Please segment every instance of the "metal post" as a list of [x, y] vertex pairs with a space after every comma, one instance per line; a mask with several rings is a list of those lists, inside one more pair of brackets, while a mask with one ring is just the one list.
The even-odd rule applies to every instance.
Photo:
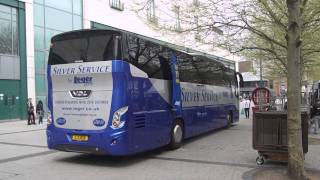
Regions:
[[262, 61], [260, 58], [260, 86], [258, 87], [263, 87], [262, 73]]
[[[258, 95], [259, 102], [258, 100], [259, 104], [257, 105], [259, 106], [259, 110], [262, 111], [263, 102], [263, 98], [264, 98], [261, 92], [259, 92]], [[261, 57], [259, 62], [260, 64], [260, 83], [259, 87], [263, 87], [262, 74], [262, 62]]]

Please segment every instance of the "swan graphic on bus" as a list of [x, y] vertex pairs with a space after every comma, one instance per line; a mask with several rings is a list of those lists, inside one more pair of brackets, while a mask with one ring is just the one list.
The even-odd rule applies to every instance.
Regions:
[[235, 72], [213, 58], [193, 53], [188, 54], [180, 48], [168, 43], [120, 30], [82, 30], [63, 33], [55, 36], [51, 40], [52, 45], [50, 49], [47, 72], [48, 86], [48, 106], [50, 113], [46, 132], [47, 136], [48, 148], [56, 150], [120, 156], [138, 153], [164, 146], [168, 146], [173, 149], [180, 147], [185, 139], [219, 128], [228, 126], [239, 121], [238, 100], [238, 83]]

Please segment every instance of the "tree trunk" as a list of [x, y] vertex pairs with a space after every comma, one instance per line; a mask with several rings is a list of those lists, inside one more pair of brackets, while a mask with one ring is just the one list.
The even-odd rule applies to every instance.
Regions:
[[301, 47], [301, 24], [302, 24], [300, 8], [302, 4], [300, 0], [287, 0], [287, 5], [289, 17], [288, 22], [288, 40], [287, 38], [288, 46], [287, 54], [288, 70], [288, 120], [288, 150], [289, 154], [288, 165], [288, 175], [296, 179], [306, 179], [304, 167], [304, 157], [302, 145], [301, 117], [300, 107], [301, 101], [301, 65], [300, 61]]

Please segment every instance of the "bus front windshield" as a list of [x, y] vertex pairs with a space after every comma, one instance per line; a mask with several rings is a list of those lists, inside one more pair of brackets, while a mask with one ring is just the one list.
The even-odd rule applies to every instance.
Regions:
[[116, 59], [120, 56], [119, 50], [120, 51], [119, 35], [118, 34], [106, 31], [102, 32], [96, 31], [87, 31], [82, 32], [76, 32], [59, 35], [53, 40], [50, 51], [49, 60], [48, 65], [63, 64], [84, 62], [105, 61]]

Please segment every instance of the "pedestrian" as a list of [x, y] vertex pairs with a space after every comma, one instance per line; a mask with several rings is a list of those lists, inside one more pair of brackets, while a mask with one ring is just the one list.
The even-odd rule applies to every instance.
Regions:
[[38, 124], [43, 124], [43, 114], [44, 116], [43, 104], [41, 100], [39, 100], [36, 107], [36, 112], [39, 118]]
[[319, 130], [320, 126], [319, 128], [320, 122], [320, 115], [317, 115], [313, 116], [310, 120], [310, 124], [309, 129], [311, 133], [313, 131], [314, 134], [318, 134], [319, 132]]
[[35, 120], [34, 107], [32, 103], [32, 99], [30, 98], [29, 97], [27, 104], [28, 121], [28, 125], [33, 124], [35, 124]]
[[244, 101], [244, 105], [245, 115], [247, 119], [249, 119], [250, 105], [251, 103], [249, 99], [247, 98], [246, 97]]

